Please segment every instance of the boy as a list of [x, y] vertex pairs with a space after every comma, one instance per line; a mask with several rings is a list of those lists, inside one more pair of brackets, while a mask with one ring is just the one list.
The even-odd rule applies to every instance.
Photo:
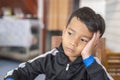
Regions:
[[63, 31], [62, 37], [62, 41], [61, 45], [57, 48], [50, 50], [52, 51], [47, 52], [44, 54], [37, 57], [36, 58], [25, 63], [22, 63], [18, 68], [7, 73], [7, 75], [5, 78], [5, 80], [10, 80], [8, 79], [17, 80], [33, 80], [40, 74], [44, 74], [46, 75], [46, 79], [44, 80], [110, 80], [110, 77], [106, 72], [104, 68], [92, 55], [92, 51], [95, 47], [97, 44], [97, 42], [103, 34], [105, 30], [105, 26], [104, 19], [98, 14], [97, 14], [91, 9], [87, 7], [83, 7], [73, 12], [69, 20], [68, 21], [66, 28]]

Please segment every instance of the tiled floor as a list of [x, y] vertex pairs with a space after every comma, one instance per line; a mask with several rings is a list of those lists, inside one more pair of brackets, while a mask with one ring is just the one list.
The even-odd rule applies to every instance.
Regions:
[[[22, 62], [18, 61], [17, 61], [9, 59], [4, 58], [0, 58], [0, 80], [3, 80], [4, 77], [9, 70], [10, 72], [10, 70], [15, 68], [19, 66], [18, 65]], [[34, 80], [44, 80], [44, 77], [46, 76], [42, 75], [40, 75]]]

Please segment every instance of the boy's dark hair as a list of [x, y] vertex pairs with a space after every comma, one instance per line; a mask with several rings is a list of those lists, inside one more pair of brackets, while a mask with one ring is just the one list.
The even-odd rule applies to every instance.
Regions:
[[72, 14], [69, 19], [67, 23], [67, 27], [68, 26], [73, 17], [77, 17], [80, 21], [84, 22], [84, 23], [91, 32], [97, 32], [99, 29], [101, 36], [100, 34], [100, 38], [103, 34], [105, 30], [105, 22], [103, 18], [102, 18], [100, 14], [96, 14], [93, 10], [88, 7], [82, 7], [84, 8], [80, 8], [74, 12]]

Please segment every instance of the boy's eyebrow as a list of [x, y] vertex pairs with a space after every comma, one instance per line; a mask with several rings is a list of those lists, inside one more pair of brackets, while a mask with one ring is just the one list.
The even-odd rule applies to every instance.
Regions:
[[74, 32], [76, 31], [70, 28], [67, 28], [70, 30]]
[[85, 37], [89, 39], [90, 40], [92, 38], [84, 35], [83, 37]]

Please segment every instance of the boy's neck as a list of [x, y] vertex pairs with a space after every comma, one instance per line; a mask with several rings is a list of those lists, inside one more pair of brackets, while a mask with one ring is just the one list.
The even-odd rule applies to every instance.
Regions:
[[77, 57], [68, 57], [70, 61], [71, 62], [75, 61]]

